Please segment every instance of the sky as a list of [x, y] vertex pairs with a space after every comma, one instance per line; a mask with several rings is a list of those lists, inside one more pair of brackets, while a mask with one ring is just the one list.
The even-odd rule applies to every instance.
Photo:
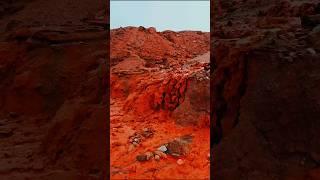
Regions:
[[210, 1], [110, 1], [110, 23], [111, 29], [122, 27], [130, 26], [134, 26], [155, 27], [158, 31], [171, 30], [175, 31], [190, 30], [194, 30], [208, 32], [210, 31]]

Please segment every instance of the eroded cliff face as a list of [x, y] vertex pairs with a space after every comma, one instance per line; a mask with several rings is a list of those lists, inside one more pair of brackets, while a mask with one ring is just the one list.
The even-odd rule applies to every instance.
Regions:
[[320, 125], [318, 120], [319, 108], [318, 78], [319, 74], [319, 49], [317, 43], [319, 39], [317, 35], [319, 22], [319, 1], [280, 1], [274, 2], [254, 1], [228, 1], [222, 2], [214, 1], [220, 3], [221, 13], [216, 22], [216, 29], [212, 35], [213, 43], [212, 45], [215, 69], [213, 73], [212, 109], [215, 134], [213, 152], [214, 177], [218, 179], [319, 179], [319, 144], [318, 140]]
[[[98, 23], [101, 19], [99, 12], [105, 11], [105, 2], [95, 1], [93, 6], [83, 6], [85, 1], [65, 1], [54, 8], [60, 1], [22, 1], [5, 1], [0, 4], [6, 4], [1, 17], [0, 30], [1, 37], [0, 48], [0, 147], [0, 173], [1, 179], [101, 179], [106, 178], [106, 138], [107, 80], [106, 62], [107, 52], [107, 38], [108, 33], [103, 25]], [[80, 15], [76, 17], [79, 9], [91, 11], [99, 4], [101, 6], [92, 13], [97, 16]], [[68, 11], [69, 16], [64, 19], [71, 22], [58, 21], [62, 18], [58, 14]], [[20, 6], [24, 8], [14, 10], [15, 14], [7, 11]], [[81, 21], [81, 17], [87, 17], [87, 21]], [[73, 5], [76, 10], [68, 8]], [[74, 21], [77, 25], [72, 24]]]
[[[209, 64], [209, 33], [187, 31], [183, 32], [158, 32], [153, 28], [131, 27], [112, 30], [111, 35], [111, 143], [111, 170], [112, 178], [141, 178], [145, 179], [152, 178], [209, 178], [209, 163], [208, 158], [209, 148], [209, 110], [210, 96], [209, 75], [210, 71]], [[164, 154], [158, 156], [157, 148], [163, 149]], [[152, 132], [152, 136], [146, 138], [143, 134]]]

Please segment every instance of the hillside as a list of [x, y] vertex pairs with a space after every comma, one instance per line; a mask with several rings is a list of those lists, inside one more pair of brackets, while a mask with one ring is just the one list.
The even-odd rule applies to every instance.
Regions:
[[[111, 133], [111, 172], [112, 178], [142, 178], [146, 179], [159, 178], [209, 178], [209, 162], [208, 158], [210, 133], [209, 124], [209, 102], [210, 97], [209, 88], [209, 54], [209, 33], [188, 31], [180, 32], [167, 31], [157, 32], [155, 28], [127, 27], [111, 30], [111, 37]], [[162, 153], [156, 150], [161, 147], [165, 149]], [[188, 142], [184, 141], [182, 137], [188, 137]]]

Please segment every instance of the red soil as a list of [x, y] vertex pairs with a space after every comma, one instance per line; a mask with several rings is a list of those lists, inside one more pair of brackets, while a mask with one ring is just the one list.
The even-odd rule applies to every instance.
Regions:
[[[202, 118], [196, 113], [191, 115], [196, 124], [183, 125], [174, 115], [178, 107], [190, 102], [187, 92], [192, 91], [192, 87], [202, 89], [208, 94], [205, 86], [198, 84], [196, 80], [191, 81], [193, 73], [198, 74], [203, 71], [203, 67], [209, 60], [209, 54], [196, 59], [197, 62], [191, 62], [192, 58], [209, 51], [209, 34], [198, 32], [157, 32], [152, 28], [148, 29], [130, 27], [122, 29], [116, 29], [111, 31], [111, 86], [111, 171], [112, 179], [121, 179], [125, 178], [136, 179], [151, 179], [155, 178], [162, 179], [209, 179], [209, 166], [208, 155], [210, 148], [210, 132], [208, 124], [209, 115], [200, 111]], [[136, 160], [136, 156], [147, 151], [153, 151], [162, 145], [176, 138], [190, 133], [194, 136], [189, 153], [178, 158], [169, 155], [159, 161], [153, 159], [146, 162], [140, 162]], [[129, 136], [145, 127], [154, 129], [154, 136], [146, 139], [134, 149], [128, 141]], [[176, 160], [182, 159], [184, 163], [179, 165]]]

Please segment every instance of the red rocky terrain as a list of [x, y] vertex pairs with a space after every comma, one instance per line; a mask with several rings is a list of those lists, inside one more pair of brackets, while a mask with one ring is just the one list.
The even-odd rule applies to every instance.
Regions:
[[[209, 150], [209, 133], [208, 96], [211, 95], [211, 119], [213, 136], [213, 173], [211, 177], [222, 179], [320, 179], [319, 104], [319, 55], [320, 51], [319, 42], [320, 6], [318, 0], [228, 0], [212, 1], [212, 13], [214, 29], [211, 34], [212, 63], [211, 90], [208, 94], [208, 68], [209, 34], [200, 32], [158, 32], [152, 28], [125, 27], [111, 31], [110, 91], [111, 139], [111, 178], [158, 178], [207, 179], [209, 168], [208, 154]], [[106, 23], [106, 1], [94, 0], [19, 0], [15, 1], [3, 0], [0, 4], [0, 149], [0, 179], [106, 179], [106, 144], [106, 119], [108, 110], [106, 57], [108, 53]]]
[[209, 179], [209, 161], [210, 141], [209, 116], [210, 102], [209, 61], [210, 57], [209, 48], [209, 33], [189, 31], [179, 32], [168, 31], [158, 32], [154, 28], [134, 27], [128, 27], [111, 30], [111, 68], [110, 97], [111, 104], [110, 108], [111, 134], [111, 179]]
[[215, 68], [212, 77], [211, 101], [212, 121], [214, 123], [213, 156], [214, 179], [320, 179], [320, 144], [319, 140], [320, 124], [319, 118], [320, 110], [319, 102], [320, 52], [319, 44], [320, 40], [320, 2], [316, 0], [303, 0], [299, 1], [289, 0], [274, 1], [229, 0], [227, 1], [213, 1], [214, 11], [212, 11], [214, 30], [212, 34], [212, 63]]
[[85, 0], [78, 1], [66, 0], [21, 0], [13, 1], [5, 0], [0, 2], [0, 93], [0, 179], [106, 179], [106, 138], [107, 80], [106, 62], [107, 52], [107, 39], [106, 22], [102, 23], [106, 18], [106, 1], [97, 0], [93, 1]]

